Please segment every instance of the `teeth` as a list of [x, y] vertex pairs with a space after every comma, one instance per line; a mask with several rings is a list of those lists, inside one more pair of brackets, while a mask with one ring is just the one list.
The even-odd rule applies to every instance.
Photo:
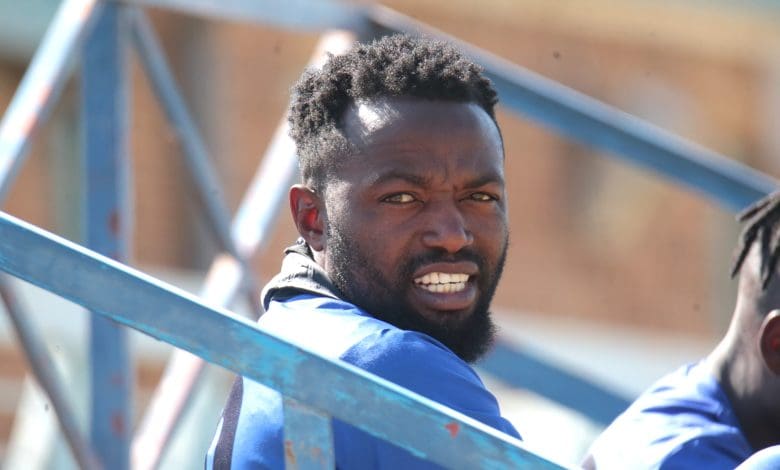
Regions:
[[422, 288], [430, 292], [439, 293], [450, 293], [459, 292], [465, 289], [467, 283], [463, 282], [457, 282], [459, 283], [435, 284], [417, 284]]
[[434, 293], [447, 293], [458, 292], [464, 290], [469, 277], [469, 275], [464, 273], [447, 273], [433, 272], [420, 277], [413, 281], [420, 287]]

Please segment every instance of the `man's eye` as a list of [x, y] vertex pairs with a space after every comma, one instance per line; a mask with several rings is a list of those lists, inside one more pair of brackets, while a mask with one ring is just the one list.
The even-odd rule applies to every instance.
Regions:
[[481, 192], [471, 193], [470, 198], [473, 200], [483, 202], [488, 202], [497, 200], [497, 198], [487, 193]]
[[415, 197], [408, 193], [398, 193], [386, 197], [381, 201], [385, 202], [397, 204], [405, 204], [410, 203], [415, 201]]

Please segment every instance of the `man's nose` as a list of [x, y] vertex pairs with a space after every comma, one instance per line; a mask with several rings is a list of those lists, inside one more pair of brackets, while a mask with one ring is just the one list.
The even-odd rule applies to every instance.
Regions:
[[449, 253], [455, 253], [463, 248], [472, 244], [474, 239], [473, 235], [467, 226], [465, 218], [457, 206], [457, 202], [451, 201], [446, 202], [439, 202], [431, 205], [427, 214], [425, 214], [425, 219], [426, 228], [421, 239], [426, 247], [443, 249]]

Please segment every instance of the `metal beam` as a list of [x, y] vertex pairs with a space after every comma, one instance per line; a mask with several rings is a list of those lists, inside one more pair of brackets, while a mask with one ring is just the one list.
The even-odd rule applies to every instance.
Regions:
[[238, 251], [231, 235], [230, 224], [230, 213], [205, 144], [189, 112], [151, 25], [143, 12], [135, 7], [129, 7], [127, 13], [133, 41], [147, 75], [184, 152], [186, 166], [195, 185], [197, 198], [205, 213], [208, 225], [222, 249], [235, 258], [243, 272], [241, 279], [248, 295], [250, 306], [258, 317], [262, 313], [259, 295], [259, 284], [247, 262], [246, 256]]
[[329, 416], [323, 414], [289, 398], [284, 398], [283, 403], [284, 427], [283, 433], [285, 464], [286, 470], [309, 469], [335, 469], [334, 441], [333, 440], [332, 421]]
[[356, 426], [377, 437], [391, 442], [423, 458], [448, 467], [479, 468], [557, 469], [564, 467], [527, 449], [522, 442], [464, 415], [341, 361], [327, 359], [264, 332], [254, 324], [225, 310], [209, 307], [194, 296], [6, 214], [0, 212], [0, 269], [118, 322], [197, 355], [246, 377], [264, 384], [316, 410]]
[[607, 425], [631, 404], [628, 399], [595, 384], [529, 353], [521, 350], [499, 339], [492, 351], [477, 364], [478, 368], [490, 374], [510, 386], [529, 390], [576, 411], [598, 423]]
[[5, 274], [0, 274], [0, 296], [13, 325], [20, 343], [23, 348], [31, 370], [36, 380], [48, 397], [57, 416], [63, 435], [76, 461], [82, 469], [99, 469], [98, 461], [85, 436], [79, 428], [75, 410], [68, 401], [66, 390], [54, 365], [54, 361], [46, 347], [39, 340], [30, 321], [30, 316], [16, 295], [12, 287], [10, 277]]
[[654, 173], [714, 200], [728, 210], [737, 211], [777, 188], [778, 181], [741, 163], [723, 156], [585, 95], [486, 52], [384, 7], [378, 6], [366, 12], [378, 36], [398, 32], [420, 32], [452, 42], [483, 67], [499, 92], [500, 104], [541, 124], [566, 137], [604, 151], [616, 158]]
[[[283, 117], [234, 218], [231, 229], [231, 236], [241, 256], [250, 259], [268, 240], [267, 236], [278, 212], [286, 198], [287, 190], [297, 173], [297, 162], [295, 158], [295, 146], [288, 134], [288, 120]], [[186, 352], [177, 350], [173, 352], [141, 422], [132, 445], [133, 468], [144, 470], [156, 468], [186, 408], [203, 372], [205, 365], [203, 360]], [[200, 293], [201, 298], [213, 305], [228, 306], [238, 291], [244, 271], [234, 258], [227, 256], [218, 256], [212, 264]], [[324, 35], [316, 47], [309, 65], [319, 65], [329, 53], [338, 54], [347, 49], [354, 41], [354, 35], [341, 31], [333, 31]]]
[[123, 0], [122, 3], [128, 3], [146, 7], [164, 8], [188, 14], [215, 19], [264, 24], [285, 28], [308, 31], [324, 31], [328, 29], [346, 29], [354, 27], [361, 19], [362, 6], [338, 0], [266, 0], [262, 1], [250, 0]]
[[[84, 192], [86, 245], [115, 259], [123, 260], [127, 258], [131, 225], [128, 143], [127, 134], [129, 116], [128, 101], [128, 76], [126, 54], [127, 33], [121, 5], [108, 3], [101, 11], [91, 32], [84, 43], [81, 78], [84, 163]], [[132, 370], [128, 350], [126, 330], [111, 320], [93, 313], [91, 317], [90, 343], [91, 371], [90, 427], [92, 444], [105, 468], [118, 469], [129, 469], [129, 447], [131, 428], [130, 396], [132, 389]]]
[[11, 184], [23, 161], [32, 136], [50, 113], [68, 77], [68, 60], [73, 56], [97, 11], [100, 4], [99, 0], [64, 0], [60, 6], [54, 18], [32, 60], [0, 124], [0, 203], [5, 199]]

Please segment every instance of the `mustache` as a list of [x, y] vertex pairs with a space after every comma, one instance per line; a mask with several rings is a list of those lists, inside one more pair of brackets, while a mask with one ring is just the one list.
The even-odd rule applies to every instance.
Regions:
[[486, 259], [471, 248], [466, 247], [455, 253], [450, 253], [442, 249], [431, 249], [426, 252], [408, 260], [404, 265], [401, 271], [405, 277], [409, 277], [420, 267], [428, 264], [441, 263], [472, 262], [476, 264], [481, 273], [487, 264]]

